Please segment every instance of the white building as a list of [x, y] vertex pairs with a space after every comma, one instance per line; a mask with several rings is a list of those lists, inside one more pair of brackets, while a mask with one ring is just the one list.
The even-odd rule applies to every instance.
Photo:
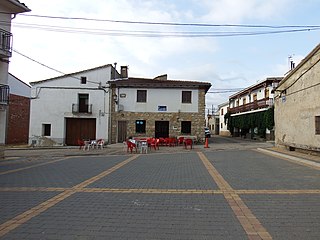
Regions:
[[[274, 90], [278, 85], [282, 78], [283, 77], [271, 77], [257, 83], [230, 96], [229, 99], [229, 111], [231, 118], [228, 122], [229, 127], [234, 136], [246, 136], [250, 134], [251, 138], [258, 137], [262, 137], [268, 139], [274, 139], [274, 133], [269, 131], [271, 130], [267, 128], [268, 123], [264, 122], [264, 117], [262, 116], [269, 108], [273, 107], [274, 103]], [[273, 113], [272, 116], [272, 123], [273, 121]]]
[[219, 116], [219, 135], [226, 136], [230, 136], [230, 130], [229, 132], [226, 122], [225, 124], [225, 119], [224, 117], [228, 110], [229, 104], [229, 102], [226, 102], [219, 105], [218, 104]]
[[106, 65], [50, 79], [30, 83], [32, 87], [31, 110], [29, 140], [29, 144], [42, 145], [78, 145], [78, 139], [104, 139], [107, 143], [109, 140], [109, 135], [110, 113], [109, 109], [110, 105], [109, 92], [107, 82], [114, 78], [118, 78], [119, 74], [111, 64]]
[[130, 136], [135, 137], [154, 137], [158, 138], [175, 137], [188, 135], [193, 136], [198, 139], [204, 139], [205, 115], [205, 94], [211, 86], [211, 83], [191, 81], [171, 80], [167, 80], [167, 76], [163, 75], [154, 79], [136, 78], [128, 78], [109, 82], [112, 90], [112, 136], [112, 142], [121, 142]]
[[16, 15], [16, 14], [30, 11], [30, 9], [25, 5], [17, 0], [1, 0], [0, 3], [0, 158], [3, 158], [4, 153], [2, 148], [5, 143], [6, 138], [7, 120], [7, 108], [9, 100], [8, 74], [8, 69], [9, 59], [12, 55], [12, 41], [13, 37], [11, 33], [11, 22], [12, 16]]

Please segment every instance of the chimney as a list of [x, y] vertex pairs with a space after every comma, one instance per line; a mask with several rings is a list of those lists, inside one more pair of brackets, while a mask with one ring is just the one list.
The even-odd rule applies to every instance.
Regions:
[[121, 78], [128, 78], [128, 66], [121, 66]]

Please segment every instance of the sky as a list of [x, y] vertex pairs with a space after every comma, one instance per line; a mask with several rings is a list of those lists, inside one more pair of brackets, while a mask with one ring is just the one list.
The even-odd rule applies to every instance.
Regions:
[[[297, 64], [315, 47], [319, 44], [320, 28], [320, 0], [149, 0], [31, 0], [19, 0], [30, 8], [31, 12], [17, 15], [12, 21], [13, 45], [13, 54], [9, 66], [10, 73], [27, 83], [42, 80], [107, 64], [117, 63], [117, 68], [120, 72], [120, 66], [129, 66], [129, 77], [139, 77], [152, 78], [166, 73], [171, 80], [187, 80], [209, 82], [213, 85], [206, 95], [206, 111], [210, 111], [226, 101], [237, 89], [246, 88], [268, 77], [282, 77], [289, 69], [289, 56]], [[58, 70], [59, 72], [51, 70], [45, 66]]]

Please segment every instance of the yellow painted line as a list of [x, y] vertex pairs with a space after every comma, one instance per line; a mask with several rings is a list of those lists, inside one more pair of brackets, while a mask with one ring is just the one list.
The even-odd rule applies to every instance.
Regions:
[[74, 156], [67, 156], [69, 157], [64, 157], [64, 158], [51, 161], [42, 163], [36, 164], [29, 166], [16, 169], [10, 170], [4, 172], [0, 172], [0, 175], [3, 175], [11, 173], [18, 172], [20, 171], [29, 169], [41, 166], [50, 164], [65, 160], [70, 158]]
[[320, 194], [320, 190], [318, 189], [307, 189], [305, 190], [235, 190], [233, 191], [237, 194], [275, 194], [284, 195], [289, 194], [287, 195], [292, 195], [297, 194], [295, 195], [304, 194]]
[[67, 188], [49, 187], [2, 187], [4, 188], [0, 188], [0, 192], [26, 192], [30, 191], [31, 192], [37, 191], [42, 192], [62, 192], [68, 190], [72, 189], [71, 188]]
[[[311, 160], [303, 159], [299, 160], [300, 157], [290, 156], [292, 155], [287, 155], [284, 153], [274, 152], [270, 150], [262, 149], [256, 149], [252, 150], [254, 151], [278, 158], [279, 159], [285, 160], [290, 162], [293, 163], [311, 168], [313, 169], [320, 170], [319, 163], [320, 162], [315, 162]], [[297, 160], [294, 160], [295, 159]]]
[[115, 171], [136, 158], [140, 155], [134, 155], [128, 159], [103, 172], [81, 183], [70, 189], [64, 191], [56, 196], [51, 198], [44, 202], [38, 205], [11, 219], [0, 225], [0, 237], [1, 237], [28, 221], [34, 217], [45, 211], [51, 207], [64, 200], [77, 192], [77, 191], [86, 186]]
[[269, 233], [262, 225], [259, 221], [253, 214], [240, 197], [236, 192], [221, 175], [210, 162], [202, 152], [197, 152], [197, 153], [207, 170], [222, 192], [229, 205], [240, 223], [247, 235], [249, 239], [261, 239], [268, 240], [273, 239]]

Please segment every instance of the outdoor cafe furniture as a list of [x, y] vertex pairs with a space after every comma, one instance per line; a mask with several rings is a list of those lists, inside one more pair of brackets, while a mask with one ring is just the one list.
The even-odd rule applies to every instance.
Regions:
[[193, 140], [191, 139], [184, 139], [184, 146], [186, 150], [188, 147], [189, 145], [191, 150], [193, 145]]

